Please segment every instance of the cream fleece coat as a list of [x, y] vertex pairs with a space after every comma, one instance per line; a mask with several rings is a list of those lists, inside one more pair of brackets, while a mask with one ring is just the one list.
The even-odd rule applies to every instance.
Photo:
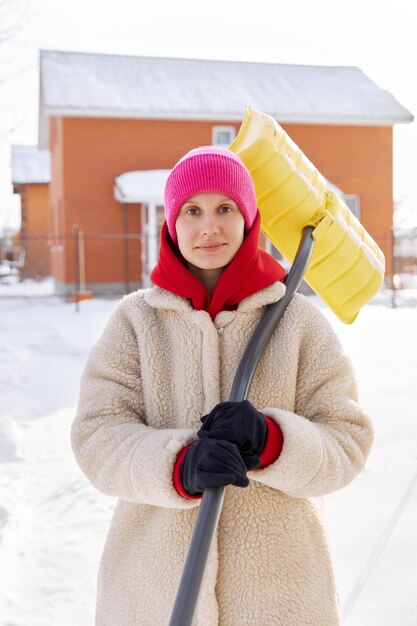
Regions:
[[[157, 287], [128, 295], [117, 306], [100, 340], [92, 350], [82, 377], [79, 405], [72, 432], [72, 442], [77, 461], [88, 478], [100, 491], [119, 498], [105, 546], [99, 574], [97, 626], [165, 626], [168, 622], [200, 500], [183, 499], [174, 489], [172, 479], [174, 461], [180, 449], [195, 440], [201, 417], [217, 403], [227, 399], [239, 361], [265, 306], [283, 296], [285, 285], [278, 282], [242, 301], [236, 311], [221, 311], [213, 322], [205, 311], [193, 311], [189, 301]], [[333, 570], [318, 498], [348, 484], [364, 466], [372, 440], [372, 426], [357, 402], [357, 393], [352, 368], [327, 320], [311, 302], [298, 294], [292, 300], [258, 365], [248, 397], [255, 407], [275, 420], [283, 430], [284, 444], [279, 460], [264, 469], [249, 472], [250, 484], [247, 488], [228, 487], [193, 624], [197, 626], [336, 626], [339, 622]]]

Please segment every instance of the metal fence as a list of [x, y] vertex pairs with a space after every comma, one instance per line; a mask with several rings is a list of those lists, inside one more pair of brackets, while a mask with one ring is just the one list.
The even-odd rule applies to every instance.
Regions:
[[392, 248], [392, 306], [395, 307], [400, 300], [413, 304], [417, 304], [417, 300], [416, 296], [417, 290], [417, 228], [410, 230], [402, 230], [398, 229], [394, 234]]
[[[91, 287], [88, 282], [92, 273], [100, 273], [100, 279], [94, 286], [94, 295], [101, 296], [122, 295], [131, 291], [146, 280], [146, 273], [150, 271], [146, 251], [146, 237], [141, 234], [100, 233], [91, 235], [87, 235], [75, 224], [71, 235], [43, 235], [0, 238], [0, 283], [23, 283], [29, 279], [40, 282], [53, 275], [57, 285], [57, 294], [62, 296], [75, 294]], [[112, 288], [108, 287], [110, 281], [113, 281]], [[108, 282], [105, 277], [107, 271], [109, 278]]]
[[[85, 235], [78, 226], [74, 225], [72, 233], [64, 236], [46, 235], [12, 237], [0, 238], [0, 284], [24, 282], [29, 278], [40, 282], [51, 275], [51, 265], [58, 257], [66, 255], [65, 270], [71, 277], [71, 284], [66, 283], [66, 293], [59, 289], [50, 295], [76, 298], [78, 293], [81, 300], [83, 294], [106, 297], [115, 297], [131, 292], [139, 286], [148, 286], [150, 272], [156, 260], [153, 254], [149, 256], [149, 250], [157, 250], [157, 244], [150, 245], [149, 237], [145, 234], [124, 234], [106, 233]], [[391, 269], [386, 279], [386, 288], [392, 290], [392, 305], [395, 306], [401, 294], [417, 292], [417, 229], [410, 231], [403, 231], [383, 237], [375, 237], [384, 251], [388, 265]], [[97, 259], [104, 259], [109, 275], [108, 281], [92, 283], [89, 277], [97, 268]], [[8, 297], [8, 291], [0, 289], [0, 297]], [[107, 271], [102, 269], [101, 276]]]

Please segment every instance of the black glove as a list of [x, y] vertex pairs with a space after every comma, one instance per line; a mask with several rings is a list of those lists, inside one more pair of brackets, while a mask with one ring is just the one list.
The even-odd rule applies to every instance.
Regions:
[[210, 413], [200, 418], [203, 424], [197, 434], [200, 438], [219, 439], [225, 440], [235, 444], [238, 448], [248, 469], [256, 469], [260, 464], [259, 457], [265, 446], [268, 429], [266, 420], [262, 413], [258, 412], [248, 400], [236, 402], [225, 402], [217, 404]]
[[214, 487], [232, 484], [238, 487], [246, 487], [250, 483], [246, 475], [246, 466], [236, 446], [228, 441], [204, 439], [194, 442], [186, 452], [181, 464], [181, 479], [185, 490], [192, 495], [203, 492], [208, 487]]

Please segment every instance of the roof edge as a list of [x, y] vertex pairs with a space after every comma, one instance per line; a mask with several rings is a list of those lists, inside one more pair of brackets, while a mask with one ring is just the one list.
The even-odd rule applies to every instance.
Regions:
[[[143, 111], [125, 111], [105, 109], [98, 110], [70, 108], [51, 108], [44, 108], [45, 117], [77, 117], [100, 118], [108, 118], [170, 120], [211, 121], [215, 122], [224, 121], [242, 123], [244, 114], [227, 114], [199, 113], [179, 112], [175, 113], [160, 111], [147, 112]], [[293, 116], [286, 114], [279, 114], [266, 111], [281, 123], [321, 125], [362, 126], [392, 126], [396, 124], [405, 124], [410, 123], [415, 119], [412, 114], [401, 117], [373, 118], [359, 118], [335, 117], [329, 118], [309, 116]]]
[[126, 58], [159, 60], [170, 61], [221, 63], [245, 64], [290, 67], [320, 68], [333, 69], [357, 69], [362, 72], [359, 66], [350, 64], [346, 65], [295, 63], [281, 63], [273, 61], [263, 61], [247, 59], [229, 59], [222, 57], [216, 59], [212, 57], [200, 57], [172, 56], [135, 54], [110, 53], [94, 51], [85, 51], [49, 48], [43, 48], [38, 51], [41, 58], [50, 54], [89, 56]]

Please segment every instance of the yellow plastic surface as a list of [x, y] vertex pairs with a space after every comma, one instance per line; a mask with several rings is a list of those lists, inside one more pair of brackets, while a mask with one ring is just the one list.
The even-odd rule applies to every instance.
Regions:
[[249, 107], [237, 136], [230, 147], [243, 161], [253, 177], [261, 219], [261, 229], [275, 246], [291, 263], [294, 259], [304, 227], [310, 225], [316, 226], [313, 234], [316, 240], [312, 257], [304, 279], [343, 322], [352, 323], [361, 309], [379, 290], [383, 282], [385, 262], [383, 253], [340, 197], [325, 187], [327, 182], [282, 128], [271, 116]]

